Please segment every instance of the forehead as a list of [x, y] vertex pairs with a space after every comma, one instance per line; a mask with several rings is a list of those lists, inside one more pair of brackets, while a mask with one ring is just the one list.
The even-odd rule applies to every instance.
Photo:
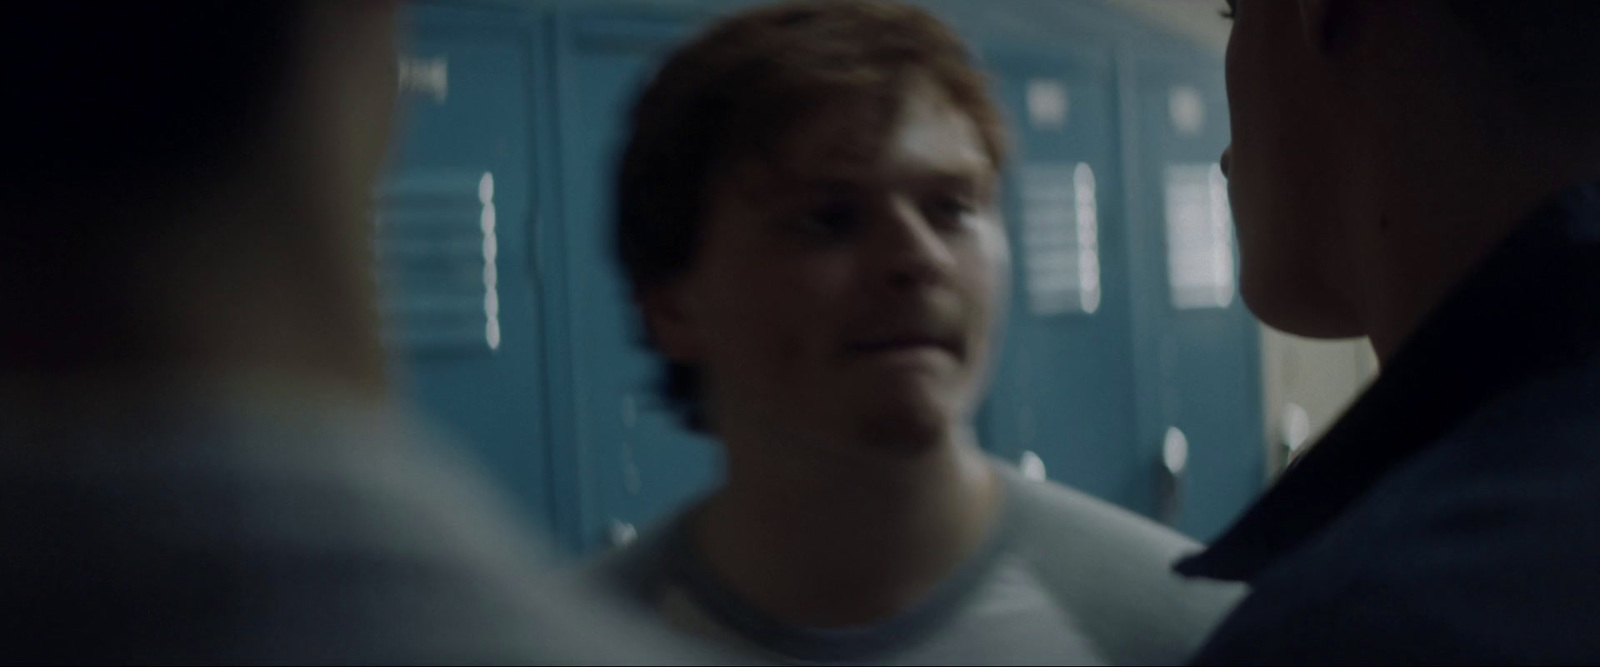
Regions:
[[990, 180], [998, 174], [973, 117], [954, 103], [941, 87], [921, 76], [909, 79], [895, 94], [879, 96], [863, 94], [840, 97], [820, 105], [790, 128], [765, 159], [747, 161], [747, 174], [760, 176], [767, 186], [803, 183], [885, 183], [912, 177], [943, 176]]

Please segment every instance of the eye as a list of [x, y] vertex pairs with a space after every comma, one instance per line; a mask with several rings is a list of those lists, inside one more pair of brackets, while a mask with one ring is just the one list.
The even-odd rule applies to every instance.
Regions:
[[936, 228], [948, 230], [964, 229], [969, 219], [977, 213], [977, 206], [971, 199], [957, 196], [938, 196], [924, 205], [923, 215], [927, 218], [930, 224]]
[[860, 216], [855, 206], [848, 201], [836, 201], [822, 204], [805, 210], [797, 219], [796, 225], [802, 231], [820, 236], [833, 237], [841, 237], [849, 234], [859, 226]]

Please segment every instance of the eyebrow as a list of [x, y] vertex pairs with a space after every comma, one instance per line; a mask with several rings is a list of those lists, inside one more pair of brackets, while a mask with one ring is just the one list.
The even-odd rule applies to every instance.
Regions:
[[982, 167], [974, 166], [970, 168], [954, 169], [947, 169], [941, 168], [924, 170], [915, 176], [920, 180], [951, 183], [983, 183], [994, 179], [999, 174], [986, 165]]
[[[918, 186], [961, 187], [977, 186], [987, 191], [997, 190], [1002, 173], [985, 160], [953, 161], [948, 164], [912, 164], [890, 165], [886, 171], [875, 168], [864, 168], [859, 165], [841, 164], [827, 165], [822, 169], [813, 164], [807, 168], [787, 171], [790, 187], [811, 192], [846, 193], [873, 186], [878, 179], [913, 183]], [[779, 176], [780, 183], [785, 178]]]
[[975, 164], [966, 168], [938, 168], [920, 169], [908, 175], [911, 180], [923, 186], [954, 189], [970, 189], [981, 196], [991, 196], [999, 191], [1000, 173], [986, 164], [981, 166]]
[[[961, 169], [942, 169], [920, 169], [891, 177], [895, 181], [912, 184], [916, 188], [973, 189], [982, 194], [990, 194], [998, 190], [999, 175], [997, 171], [985, 168]], [[868, 180], [857, 180], [836, 175], [799, 179], [795, 184], [799, 190], [811, 193], [825, 193], [831, 195], [847, 194], [872, 187], [873, 183]]]

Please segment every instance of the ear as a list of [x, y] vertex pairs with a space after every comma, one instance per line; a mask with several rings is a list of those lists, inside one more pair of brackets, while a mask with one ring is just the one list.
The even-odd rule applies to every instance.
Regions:
[[698, 362], [701, 351], [700, 331], [684, 286], [680, 284], [650, 288], [637, 295], [636, 301], [641, 311], [642, 319], [651, 339], [664, 356], [673, 362], [688, 363]]
[[1296, 0], [1300, 10], [1303, 34], [1313, 52], [1320, 54], [1328, 53], [1332, 48], [1338, 31], [1349, 8], [1347, 0]]

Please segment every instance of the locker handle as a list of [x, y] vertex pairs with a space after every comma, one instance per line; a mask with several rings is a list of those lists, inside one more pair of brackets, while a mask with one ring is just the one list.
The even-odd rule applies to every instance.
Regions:
[[1047, 471], [1044, 462], [1034, 451], [1024, 451], [1019, 460], [1019, 468], [1024, 478], [1037, 481], [1045, 481], [1047, 478]]
[[632, 544], [637, 538], [637, 531], [632, 524], [617, 519], [613, 519], [608, 532], [608, 541], [613, 548], [624, 548]]
[[1161, 521], [1169, 526], [1175, 524], [1181, 513], [1184, 487], [1189, 455], [1189, 443], [1186, 436], [1181, 429], [1173, 426], [1167, 429], [1162, 442], [1159, 466], [1160, 483], [1158, 505], [1158, 516]]
[[1292, 465], [1307, 444], [1310, 434], [1310, 424], [1309, 415], [1303, 407], [1294, 403], [1288, 403], [1284, 409], [1284, 419], [1281, 429], [1281, 433], [1278, 472], [1282, 472]]

